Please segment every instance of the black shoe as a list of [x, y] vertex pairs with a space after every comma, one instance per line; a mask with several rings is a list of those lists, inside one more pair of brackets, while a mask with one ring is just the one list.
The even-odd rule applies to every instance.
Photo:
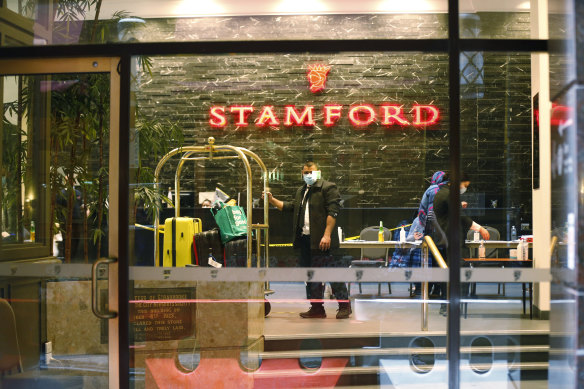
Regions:
[[312, 306], [309, 310], [305, 312], [301, 312], [299, 315], [303, 318], [326, 318], [326, 314], [324, 308], [322, 307], [316, 307]]
[[340, 304], [339, 305], [339, 309], [337, 310], [336, 319], [347, 319], [352, 313], [351, 307], [350, 303], [342, 303]]
[[446, 317], [447, 315], [447, 305], [444, 303], [443, 302], [440, 306], [439, 314], [442, 316]]

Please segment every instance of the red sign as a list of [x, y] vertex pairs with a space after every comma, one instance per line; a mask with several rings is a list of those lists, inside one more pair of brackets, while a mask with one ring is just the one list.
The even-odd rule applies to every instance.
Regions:
[[[402, 105], [385, 103], [377, 107], [367, 104], [347, 106], [332, 104], [325, 105], [321, 110], [323, 117], [323, 124], [328, 127], [334, 126], [345, 114], [354, 127], [362, 129], [377, 122], [383, 126], [402, 126], [426, 127], [438, 123], [440, 116], [437, 106], [414, 104], [408, 111]], [[266, 126], [277, 127], [281, 125], [285, 127], [299, 126], [312, 127], [316, 125], [315, 116], [315, 106], [307, 105], [300, 109], [293, 105], [283, 106], [283, 112], [271, 105], [260, 107], [255, 107], [251, 105], [241, 105], [223, 106], [215, 105], [210, 108], [209, 115], [209, 124], [216, 128], [224, 128], [230, 124], [240, 127], [246, 127], [253, 123], [257, 128]]]
[[[320, 109], [323, 117], [323, 124], [328, 127], [334, 126], [345, 114], [355, 128], [363, 129], [373, 123], [379, 122], [383, 126], [405, 126], [424, 127], [436, 124], [441, 116], [436, 106], [415, 104], [407, 111], [402, 104], [382, 103], [378, 107], [368, 104], [361, 104], [346, 106], [335, 104], [327, 104]], [[210, 108], [209, 115], [209, 124], [216, 128], [224, 128], [231, 123], [238, 127], [247, 127], [251, 122], [257, 127], [269, 126], [274, 127], [282, 126], [287, 127], [298, 126], [311, 127], [315, 126], [315, 106], [306, 104], [301, 110], [294, 105], [287, 105], [282, 108], [276, 108], [270, 105], [259, 107], [255, 107], [251, 105], [241, 105], [223, 106], [215, 105]], [[307, 75], [310, 91], [314, 93], [324, 90], [327, 76], [331, 69], [331, 66], [317, 64], [309, 65]]]

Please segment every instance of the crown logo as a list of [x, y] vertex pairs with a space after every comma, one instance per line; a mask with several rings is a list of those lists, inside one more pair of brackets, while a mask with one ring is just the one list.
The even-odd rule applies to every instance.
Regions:
[[330, 66], [320, 65], [321, 64], [309, 65], [307, 77], [310, 85], [309, 87], [311, 92], [314, 93], [318, 92], [324, 89], [327, 76], [331, 68]]

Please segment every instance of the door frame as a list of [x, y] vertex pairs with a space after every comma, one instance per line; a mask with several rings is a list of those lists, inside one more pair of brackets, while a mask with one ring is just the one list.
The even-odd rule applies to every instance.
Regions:
[[[123, 245], [119, 243], [120, 231], [127, 230], [127, 225], [119, 225], [126, 219], [121, 212], [128, 208], [119, 203], [125, 197], [120, 195], [120, 189], [128, 186], [121, 185], [120, 179], [127, 179], [121, 164], [121, 156], [128, 155], [127, 151], [121, 150], [121, 144], [127, 149], [128, 141], [121, 140], [120, 127], [120, 98], [121, 92], [120, 79], [120, 57], [76, 57], [74, 58], [33, 58], [0, 60], [0, 75], [31, 75], [77, 73], [107, 73], [110, 77], [110, 121], [109, 130], [110, 134], [109, 159], [109, 185], [108, 196], [109, 202], [108, 225], [108, 257], [118, 259], [127, 255]], [[115, 261], [109, 265], [108, 307], [109, 311], [118, 313], [116, 317], [108, 320], [108, 372], [109, 388], [116, 389], [122, 387], [119, 383], [128, 378], [128, 371], [121, 375], [120, 362], [128, 358], [120, 358], [120, 350], [125, 349], [120, 347], [120, 316], [124, 318], [124, 314], [120, 315], [119, 309], [119, 286], [127, 283], [127, 276], [125, 281], [120, 282], [119, 271], [119, 262]]]

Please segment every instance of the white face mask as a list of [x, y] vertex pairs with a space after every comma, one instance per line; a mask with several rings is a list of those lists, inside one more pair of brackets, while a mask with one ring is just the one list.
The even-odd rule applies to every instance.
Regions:
[[460, 194], [464, 194], [467, 190], [467, 187], [464, 187], [464, 186], [460, 188]]
[[306, 184], [309, 185], [313, 185], [317, 180], [321, 178], [321, 172], [319, 171], [313, 171], [308, 174], [303, 174], [303, 178]]

